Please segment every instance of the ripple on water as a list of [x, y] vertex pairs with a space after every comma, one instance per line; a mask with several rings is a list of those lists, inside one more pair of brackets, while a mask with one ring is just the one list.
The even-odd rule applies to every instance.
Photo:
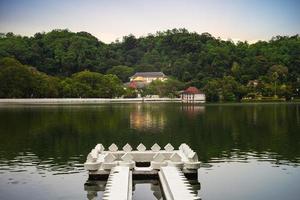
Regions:
[[51, 157], [44, 159], [42, 159], [33, 153], [26, 151], [28, 152], [19, 152], [16, 156], [9, 160], [3, 159], [2, 160], [0, 156], [0, 174], [11, 173], [21, 173], [28, 172], [28, 176], [29, 175], [39, 174], [41, 177], [45, 177], [49, 175], [49, 172], [54, 175], [71, 174], [79, 173], [84, 171], [84, 167], [81, 161], [84, 156], [80, 154], [80, 155], [76, 156], [72, 156], [65, 161], [66, 158], [64, 158], [64, 161], [59, 161], [63, 159], [59, 156], [55, 158]]
[[231, 151], [223, 151], [218, 157], [214, 157], [210, 158], [208, 162], [213, 164], [216, 163], [228, 163], [232, 162], [247, 163], [254, 161], [258, 161], [260, 163], [267, 162], [273, 164], [274, 167], [278, 165], [284, 165], [293, 166], [297, 167], [300, 166], [299, 157], [297, 157], [292, 160], [288, 160], [281, 158], [283, 157], [277, 154], [277, 153], [266, 151], [259, 152], [257, 151], [250, 151], [248, 152], [242, 151], [238, 149], [234, 149]]
[[17, 173], [22, 172], [27, 172], [27, 170], [25, 169], [19, 169], [17, 170], [11, 170], [8, 172], [13, 172]]
[[11, 181], [13, 182], [8, 182], [8, 184], [18, 184], [20, 182], [18, 181]]

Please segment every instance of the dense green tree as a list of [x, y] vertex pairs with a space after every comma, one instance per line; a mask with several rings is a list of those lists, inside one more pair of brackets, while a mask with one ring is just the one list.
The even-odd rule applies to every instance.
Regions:
[[128, 82], [129, 80], [128, 78], [134, 74], [134, 69], [131, 67], [119, 65], [120, 66], [115, 66], [108, 70], [107, 73], [108, 74], [113, 74], [115, 75], [124, 82]]
[[286, 99], [290, 100], [293, 94], [292, 87], [293, 86], [283, 84], [279, 86], [277, 90], [278, 90], [277, 93], [278, 96], [281, 97], [285, 97]]
[[86, 70], [81, 72], [80, 72], [72, 75], [72, 79], [77, 82], [79, 82], [88, 85], [93, 90], [95, 90], [102, 86], [101, 85], [103, 80], [103, 75], [99, 73], [93, 72], [91, 72]]
[[27, 66], [23, 65], [15, 59], [11, 58], [4, 58], [0, 60], [0, 97], [11, 98], [20, 98], [43, 97], [58, 97], [59, 93], [59, 87], [60, 87], [58, 78], [52, 77], [38, 71], [34, 68]]
[[280, 65], [274, 65], [268, 70], [268, 74], [269, 76], [272, 81], [276, 81], [279, 80], [282, 84], [282, 82], [286, 82], [287, 80], [288, 72], [288, 68], [284, 66]]
[[24, 66], [17, 61], [9, 60], [5, 60], [0, 63], [5, 63], [5, 65], [1, 64], [0, 69], [0, 97], [17, 98], [26, 97], [30, 97], [32, 96], [33, 82], [33, 78], [31, 75], [30, 69], [26, 66]]
[[214, 102], [219, 101], [220, 99], [220, 86], [219, 81], [215, 80], [209, 80], [203, 89], [204, 92], [206, 96], [207, 101]]
[[204, 88], [204, 91], [206, 95], [208, 101], [220, 101], [218, 100], [225, 101], [237, 101], [241, 100], [241, 98], [247, 94], [247, 88], [239, 83], [231, 76], [225, 76], [224, 78], [220, 79], [213, 79], [208, 81]]
[[70, 78], [59, 79], [59, 78], [50, 76], [44, 73], [38, 71], [32, 67], [24, 65], [12, 58], [4, 58], [0, 60], [0, 98], [42, 98], [46, 97], [50, 98], [57, 97], [78, 97], [82, 98], [93, 97], [112, 98], [121, 96], [123, 93], [123, 86], [121, 80], [114, 75], [103, 75], [99, 73], [87, 71], [87, 70], [73, 74]]
[[233, 62], [231, 69], [231, 71], [234, 77], [238, 79], [240, 79], [241, 73], [241, 69], [240, 65], [236, 62]]
[[104, 75], [103, 78], [100, 91], [101, 91], [101, 96], [107, 98], [119, 97], [123, 95], [124, 93], [124, 88], [121, 81], [116, 75], [108, 74], [109, 75]]
[[231, 76], [225, 76], [224, 78], [220, 80], [221, 91], [222, 97], [224, 101], [234, 101], [239, 100], [247, 93], [246, 88], [239, 83]]
[[136, 98], [138, 94], [137, 90], [133, 88], [126, 88], [124, 92], [124, 98]]
[[84, 98], [95, 97], [99, 97], [97, 94], [97, 92], [93, 90], [92, 89], [88, 84], [77, 81], [73, 79], [69, 79], [67, 78], [66, 80], [62, 81], [62, 86], [63, 88], [62, 93], [62, 97], [69, 98]]
[[178, 91], [182, 89], [183, 89], [184, 84], [181, 82], [175, 79], [169, 78], [171, 79], [169, 79], [165, 81], [156, 80], [150, 83], [145, 90], [145, 95], [158, 95], [161, 97], [175, 97], [179, 96]]
[[[87, 71], [83, 71], [72, 75], [72, 77], [71, 86], [72, 86], [78, 89], [79, 90], [75, 90], [75, 94], [78, 97], [98, 97], [109, 98], [118, 97], [122, 95], [123, 94], [123, 90], [122, 83], [118, 77], [114, 75], [108, 74], [110, 75], [103, 75], [99, 73]], [[74, 90], [71, 89], [71, 91], [74, 91]]]

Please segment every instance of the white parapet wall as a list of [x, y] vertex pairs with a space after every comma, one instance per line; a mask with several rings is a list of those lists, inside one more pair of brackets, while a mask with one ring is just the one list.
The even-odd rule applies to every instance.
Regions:
[[185, 143], [181, 144], [176, 151], [171, 144], [167, 144], [163, 149], [157, 144], [154, 144], [151, 148], [147, 149], [147, 147], [141, 143], [137, 146], [135, 150], [130, 146], [132, 145], [127, 144], [120, 150], [116, 144], [110, 145], [106, 151], [105, 148], [102, 144], [97, 144], [93, 150], [88, 154], [87, 159], [84, 165], [86, 170], [90, 171], [90, 173], [97, 174], [107, 173], [108, 171], [117, 166], [124, 166], [135, 171], [137, 162], [149, 162], [150, 164], [149, 170], [160, 170], [161, 167], [170, 166], [176, 167], [180, 169], [193, 170], [200, 168], [200, 163], [198, 159], [197, 153], [194, 151]]
[[181, 98], [21, 98], [17, 99], [0, 99], [0, 107], [1, 105], [12, 104], [60, 104], [93, 104], [114, 103], [131, 103], [152, 102], [181, 102]]

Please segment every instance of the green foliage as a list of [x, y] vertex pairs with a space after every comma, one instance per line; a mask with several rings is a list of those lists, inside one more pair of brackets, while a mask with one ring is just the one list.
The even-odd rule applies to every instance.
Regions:
[[81, 72], [80, 72], [72, 75], [72, 79], [76, 82], [78, 82], [87, 85], [93, 90], [95, 90], [101, 86], [103, 78], [103, 75], [99, 73], [93, 72], [91, 72], [86, 70]]
[[137, 91], [135, 89], [131, 88], [126, 88], [125, 92], [124, 93], [124, 98], [136, 98], [137, 96]]
[[179, 90], [183, 89], [184, 84], [178, 80], [169, 78], [165, 81], [156, 80], [150, 83], [145, 90], [145, 94], [143, 95], [158, 95], [161, 97], [175, 97], [179, 95], [178, 92]]
[[15, 64], [11, 65], [2, 65], [0, 69], [0, 97], [18, 98], [19, 97], [30, 97], [32, 93], [33, 84], [32, 83], [32, 77], [30, 71], [26, 66]]
[[233, 62], [231, 69], [231, 71], [234, 77], [238, 79], [240, 78], [241, 74], [241, 68], [239, 64], [237, 62]]
[[91, 97], [97, 97], [110, 98], [122, 96], [123, 92], [122, 82], [114, 75], [103, 75], [99, 73], [87, 71], [86, 70], [78, 73], [73, 74], [71, 78], [67, 78], [61, 79], [44, 74], [31, 67], [23, 65], [15, 59], [9, 58], [4, 58], [0, 60], [0, 98], [41, 98], [46, 97], [50, 98], [57, 97], [80, 97], [84, 98]]
[[134, 74], [134, 69], [131, 67], [119, 65], [120, 66], [115, 66], [108, 70], [107, 73], [109, 74], [113, 74], [115, 75], [124, 82], [128, 82], [129, 81], [128, 78]]
[[96, 38], [89, 34], [84, 32], [74, 33], [70, 32], [67, 30], [54, 30], [48, 33], [38, 33], [32, 38], [23, 37], [14, 35], [0, 39], [0, 57], [5, 57], [7, 56], [14, 57], [23, 63], [36, 67], [39, 70], [54, 75], [71, 75], [71, 74], [85, 69], [102, 71], [103, 67], [101, 60], [102, 53], [99, 52], [105, 45], [97, 40]]
[[280, 65], [273, 65], [268, 71], [268, 75], [270, 79], [271, 80], [275, 82], [275, 81], [279, 80], [281, 82], [286, 82], [287, 80], [288, 72], [288, 68], [284, 66]]
[[[272, 95], [278, 91], [278, 95], [286, 94], [286, 98], [290, 96], [299, 97], [300, 67], [300, 35], [290, 36], [279, 36], [272, 38], [269, 42], [261, 41], [251, 45], [246, 42], [235, 43], [215, 38], [206, 32], [201, 34], [190, 32], [185, 29], [174, 29], [138, 38], [132, 35], [125, 36], [123, 40], [108, 44], [103, 43], [89, 33], [83, 32], [74, 33], [67, 30], [54, 30], [48, 33], [38, 33], [31, 37], [23, 37], [9, 33], [0, 36], [0, 58], [11, 57], [26, 65], [32, 66], [41, 72], [60, 77], [70, 77], [75, 73], [87, 70], [93, 72], [113, 74], [124, 82], [128, 81], [128, 77], [135, 71], [162, 71], [166, 74], [186, 83], [186, 87], [192, 85], [206, 90], [210, 101], [240, 99], [248, 90], [248, 82], [252, 80], [259, 80], [263, 83], [259, 87], [251, 88], [251, 92]], [[81, 85], [76, 81], [61, 81], [67, 88], [63, 89], [57, 84], [59, 96], [64, 91], [73, 96], [83, 95], [88, 96], [105, 96], [118, 95], [122, 93], [120, 87], [117, 91], [100, 89], [95, 89], [87, 83], [88, 87]], [[29, 88], [27, 92], [13, 91], [12, 96], [36, 95], [40, 97], [46, 93], [38, 93]], [[22, 87], [31, 87], [29, 77], [25, 74], [14, 78], [29, 79]], [[292, 94], [279, 91], [282, 84], [291, 89]], [[117, 81], [110, 77], [107, 81], [118, 85]], [[57, 92], [52, 91], [50, 96], [56, 96]], [[74, 91], [75, 84], [81, 91]], [[57, 80], [49, 79], [48, 82], [57, 82]], [[234, 81], [228, 79], [227, 76], [232, 76]], [[16, 62], [9, 67], [17, 67]], [[161, 93], [162, 88], [158, 90], [161, 95], [167, 95]], [[226, 86], [222, 86], [222, 78]], [[103, 74], [102, 79], [107, 79]], [[24, 68], [18, 67], [19, 71]]]
[[207, 100], [210, 101], [214, 102], [219, 101], [237, 101], [241, 100], [243, 96], [247, 95], [247, 88], [236, 81], [234, 77], [230, 76], [226, 76], [222, 79], [217, 79], [209, 80], [205, 87], [204, 86], [204, 91], [206, 95]]
[[86, 97], [94, 98], [98, 97], [107, 98], [120, 97], [123, 93], [123, 89], [121, 81], [114, 75], [103, 75], [99, 73], [87, 71], [86, 70], [72, 75], [71, 79], [68, 78], [62, 82], [63, 88], [63, 95], [61, 96], [68, 97], [73, 97], [88, 98]]
[[0, 60], [0, 98], [19, 98], [42, 97], [58, 97], [59, 84], [58, 79], [37, 71], [37, 70], [31, 67], [23, 65], [15, 59], [11, 58], [4, 58]]
[[101, 96], [107, 98], [119, 97], [123, 95], [124, 91], [124, 89], [121, 80], [115, 75], [107, 74], [109, 75], [104, 75], [103, 77], [101, 91]]
[[205, 93], [207, 101], [214, 102], [219, 101], [220, 99], [220, 94], [219, 96], [220, 90], [220, 84], [218, 80], [210, 80], [210, 82], [209, 80], [203, 89], [204, 93]]

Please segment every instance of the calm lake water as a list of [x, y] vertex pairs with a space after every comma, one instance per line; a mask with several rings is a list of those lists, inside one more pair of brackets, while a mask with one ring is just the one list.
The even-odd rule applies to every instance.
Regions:
[[[232, 200], [275, 199], [296, 200], [300, 199], [300, 104], [215, 104], [188, 106], [168, 103], [164, 104], [117, 104], [97, 105], [5, 106], [0, 106], [0, 199], [28, 199], [32, 200], [51, 199], [92, 199], [90, 188], [84, 187], [88, 177], [86, 172], [83, 168], [83, 164], [89, 151], [99, 142], [107, 146], [114, 142], [121, 147], [127, 143], [136, 146], [142, 141], [149, 148], [156, 142], [162, 146], [170, 142], [177, 148], [182, 143], [188, 143], [198, 154], [199, 158], [202, 162], [198, 177], [201, 187], [197, 194], [205, 200]], [[157, 199], [153, 193], [151, 184], [142, 183], [135, 186], [134, 199]], [[102, 192], [95, 193], [99, 199]]]

